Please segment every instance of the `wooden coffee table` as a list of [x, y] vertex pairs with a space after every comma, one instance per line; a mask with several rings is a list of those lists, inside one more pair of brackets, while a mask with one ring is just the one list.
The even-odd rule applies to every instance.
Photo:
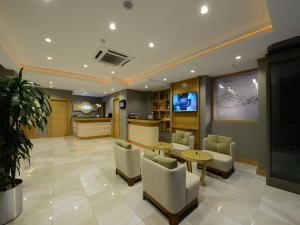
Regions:
[[198, 163], [202, 165], [202, 172], [200, 178], [200, 183], [203, 185], [205, 185], [205, 179], [207, 163], [213, 160], [213, 156], [211, 154], [197, 150], [183, 150], [181, 154], [184, 159], [186, 160], [187, 170], [190, 172], [192, 172], [192, 166], [191, 162], [193, 161]]
[[169, 153], [172, 147], [172, 144], [164, 142], [159, 142], [150, 146], [153, 152], [156, 151], [158, 151], [160, 155], [160, 150], [161, 151], [163, 151], [165, 156], [167, 156]]

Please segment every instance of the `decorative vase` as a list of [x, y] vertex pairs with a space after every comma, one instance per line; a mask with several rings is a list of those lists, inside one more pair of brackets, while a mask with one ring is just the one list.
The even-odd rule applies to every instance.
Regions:
[[13, 188], [6, 191], [0, 191], [0, 225], [3, 225], [15, 219], [22, 213], [23, 209], [23, 193], [22, 182], [24, 182], [20, 179], [16, 179], [17, 186]]

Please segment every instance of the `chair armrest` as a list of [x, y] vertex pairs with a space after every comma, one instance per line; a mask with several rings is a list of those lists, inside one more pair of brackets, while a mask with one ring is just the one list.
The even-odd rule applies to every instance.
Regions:
[[194, 149], [195, 137], [194, 136], [190, 136], [189, 139], [189, 147], [192, 151]]
[[202, 150], [206, 150], [206, 146], [207, 138], [203, 138], [202, 146]]
[[233, 159], [234, 161], [236, 154], [236, 146], [235, 148], [236, 143], [235, 142], [231, 142], [230, 145], [230, 155]]

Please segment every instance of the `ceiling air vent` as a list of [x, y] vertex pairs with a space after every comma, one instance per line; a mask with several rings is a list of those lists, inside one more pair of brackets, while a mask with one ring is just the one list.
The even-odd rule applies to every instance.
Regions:
[[101, 47], [101, 48], [96, 55], [95, 58], [98, 62], [107, 64], [115, 66], [123, 66], [128, 63], [135, 58], [133, 57], [119, 52], [103, 47]]

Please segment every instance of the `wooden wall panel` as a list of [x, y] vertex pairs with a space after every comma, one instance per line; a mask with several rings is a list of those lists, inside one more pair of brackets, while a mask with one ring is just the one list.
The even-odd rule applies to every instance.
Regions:
[[180, 94], [193, 91], [197, 92], [197, 102], [198, 100], [197, 108], [197, 112], [173, 112], [173, 108], [172, 111], [172, 133], [176, 131], [177, 129], [179, 130], [190, 131], [194, 133], [195, 139], [195, 148], [199, 150], [199, 141], [200, 135], [199, 130], [200, 126], [199, 121], [200, 123], [200, 111], [199, 107], [200, 103], [199, 98], [200, 100], [200, 95], [199, 97], [200, 92], [199, 87], [200, 89], [200, 79], [201, 78], [198, 77], [182, 81], [175, 83], [172, 84], [172, 96], [178, 94]]

